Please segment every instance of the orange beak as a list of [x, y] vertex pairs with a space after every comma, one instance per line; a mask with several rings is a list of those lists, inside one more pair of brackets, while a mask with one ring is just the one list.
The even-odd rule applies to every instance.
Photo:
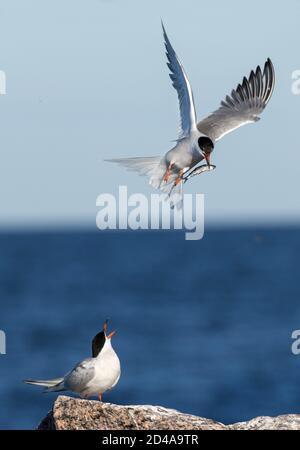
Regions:
[[108, 320], [107, 319], [104, 323], [103, 328], [104, 333], [106, 336], [107, 326]]
[[111, 339], [114, 335], [116, 332], [115, 330], [110, 333], [107, 336], [107, 329], [108, 319], [104, 322], [103, 329], [106, 339]]
[[110, 339], [115, 335], [116, 331], [117, 330], [112, 331], [107, 337], [107, 339]]
[[205, 152], [204, 156], [208, 166], [210, 166], [210, 154], [206, 153]]

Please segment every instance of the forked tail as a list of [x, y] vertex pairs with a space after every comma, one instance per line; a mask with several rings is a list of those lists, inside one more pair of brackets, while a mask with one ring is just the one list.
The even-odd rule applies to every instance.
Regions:
[[129, 170], [133, 171], [137, 171], [141, 176], [151, 176], [155, 171], [159, 165], [161, 158], [159, 157], [131, 157], [127, 158], [106, 159], [105, 161], [110, 162], [117, 163], [125, 167]]
[[179, 209], [182, 205], [182, 188], [181, 183], [173, 189], [173, 184], [178, 175], [172, 174], [167, 184], [163, 180], [167, 168], [165, 159], [160, 157], [131, 157], [129, 158], [106, 159], [105, 161], [110, 162], [117, 163], [131, 171], [136, 171], [142, 176], [149, 176], [149, 184], [153, 187], [160, 190], [165, 193], [169, 194], [170, 203], [173, 208], [176, 204]]
[[24, 380], [24, 383], [33, 385], [42, 386], [46, 388], [45, 391], [53, 391], [53, 392], [65, 390], [63, 382], [64, 378], [56, 378], [58, 379], [44, 380], [34, 380], [30, 379], [28, 380]]

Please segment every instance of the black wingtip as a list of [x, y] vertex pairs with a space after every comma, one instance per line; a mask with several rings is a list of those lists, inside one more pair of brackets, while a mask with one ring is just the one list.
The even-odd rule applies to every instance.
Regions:
[[275, 85], [275, 71], [274, 66], [270, 58], [268, 58], [265, 64], [264, 71], [264, 76], [266, 79], [267, 84], [265, 93], [264, 97], [265, 105], [268, 103], [273, 93]]
[[274, 75], [275, 71], [273, 63], [271, 59], [269, 58], [267, 58], [265, 65], [265, 67], [269, 67]]
[[161, 18], [161, 24], [163, 32], [164, 42], [165, 40], [165, 45], [166, 47], [169, 42], [168, 36], [167, 35], [166, 30], [164, 26], [164, 24]]

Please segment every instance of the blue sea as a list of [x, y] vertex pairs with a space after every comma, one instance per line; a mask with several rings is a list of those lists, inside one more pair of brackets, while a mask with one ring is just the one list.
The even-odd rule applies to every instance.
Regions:
[[58, 394], [43, 394], [40, 388], [23, 384], [22, 379], [56, 377], [64, 374], [76, 363], [91, 354], [91, 339], [102, 327], [105, 318], [111, 318], [111, 329], [118, 329], [112, 341], [122, 363], [122, 376], [116, 388], [104, 396], [104, 400], [120, 404], [155, 404], [229, 423], [246, 420], [258, 415], [274, 415], [288, 413], [300, 413], [300, 357], [291, 352], [293, 330], [300, 329], [300, 228], [252, 228], [246, 229], [207, 229], [201, 241], [186, 241], [182, 232], [77, 232], [73, 231], [8, 233], [0, 233], [0, 329], [5, 331], [7, 338], [7, 355], [0, 355], [0, 429], [34, 429], [50, 408]]

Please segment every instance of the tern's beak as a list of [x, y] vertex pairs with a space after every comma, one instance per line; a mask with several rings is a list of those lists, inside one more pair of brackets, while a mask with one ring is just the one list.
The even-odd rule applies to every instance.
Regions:
[[106, 335], [107, 330], [108, 318], [104, 323], [103, 328], [104, 334]]
[[107, 337], [107, 339], [110, 339], [115, 335], [116, 331], [117, 330], [112, 331]]
[[111, 339], [114, 335], [116, 332], [116, 330], [115, 330], [111, 332], [107, 335], [107, 327], [109, 319], [108, 321], [108, 319], [104, 322], [103, 329], [106, 339]]
[[204, 156], [208, 166], [210, 166], [210, 154], [208, 153], [204, 153]]

